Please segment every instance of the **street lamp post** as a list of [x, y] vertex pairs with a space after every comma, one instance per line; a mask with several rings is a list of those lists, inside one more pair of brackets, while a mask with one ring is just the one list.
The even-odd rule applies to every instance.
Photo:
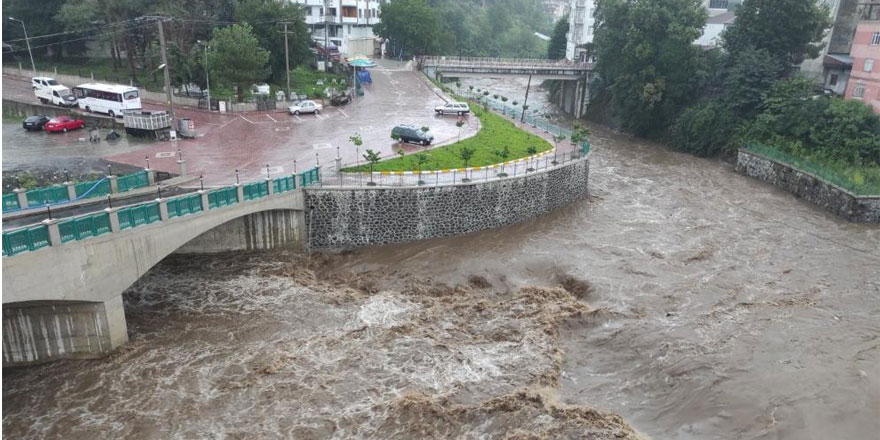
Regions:
[[210, 113], [211, 109], [210, 86], [209, 78], [208, 65], [208, 43], [199, 39], [197, 42], [204, 45], [205, 51], [205, 63], [206, 85], [207, 92], [208, 110]]
[[32, 54], [31, 48], [29, 42], [29, 40], [24, 21], [14, 18], [10, 16], [8, 20], [20, 22], [22, 24], [25, 36], [25, 39], [28, 50], [29, 55], [32, 66], [32, 70], [35, 76], [36, 74], [36, 70], [34, 60]]

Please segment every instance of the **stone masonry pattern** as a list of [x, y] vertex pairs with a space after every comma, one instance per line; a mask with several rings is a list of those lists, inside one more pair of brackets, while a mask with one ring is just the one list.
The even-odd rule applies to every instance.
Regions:
[[465, 234], [524, 221], [584, 198], [588, 195], [589, 157], [560, 167], [515, 178], [436, 187], [408, 188], [345, 188], [305, 189], [307, 246], [313, 249], [342, 249], [381, 244], [401, 243], [431, 238]]
[[771, 183], [850, 221], [857, 222], [880, 222], [880, 197], [874, 196], [870, 197], [856, 196], [838, 187], [809, 174], [773, 160], [744, 151], [739, 150], [736, 168], [737, 172]]

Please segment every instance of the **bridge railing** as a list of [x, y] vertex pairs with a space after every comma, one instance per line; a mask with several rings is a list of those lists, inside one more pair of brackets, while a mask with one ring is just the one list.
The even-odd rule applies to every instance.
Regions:
[[593, 63], [575, 62], [564, 59], [557, 60], [547, 59], [515, 58], [462, 57], [449, 56], [425, 56], [421, 58], [421, 65], [429, 67], [442, 66], [473, 67], [528, 67], [551, 68], [591, 68]]
[[104, 178], [96, 180], [37, 188], [12, 194], [3, 194], [3, 212], [12, 212], [30, 208], [66, 204], [74, 201], [105, 196], [113, 191], [113, 185], [110, 180], [116, 178], [116, 192], [125, 192], [135, 189], [150, 186], [150, 170], [143, 170], [138, 172], [118, 177]]
[[321, 175], [319, 166], [300, 173], [215, 189], [208, 191], [203, 190], [174, 197], [130, 205], [120, 208], [108, 208], [102, 211], [61, 219], [48, 219], [41, 224], [22, 227], [2, 233], [2, 255], [5, 257], [36, 250], [49, 246], [58, 246], [64, 243], [117, 232], [171, 219], [215, 210], [252, 200], [256, 200], [291, 191], [297, 188], [297, 175], [300, 180], [300, 187], [307, 187], [321, 183]]

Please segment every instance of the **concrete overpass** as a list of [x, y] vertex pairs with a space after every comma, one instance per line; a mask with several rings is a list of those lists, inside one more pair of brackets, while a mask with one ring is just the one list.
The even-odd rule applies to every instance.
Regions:
[[[164, 258], [182, 247], [194, 252], [276, 247], [275, 245], [301, 245], [304, 234], [303, 187], [319, 182], [317, 168], [298, 176], [290, 176], [196, 193], [123, 208], [109, 208], [101, 212], [64, 220], [48, 220], [39, 225], [4, 234], [3, 282], [3, 366], [31, 364], [61, 358], [80, 358], [99, 357], [128, 341], [121, 293]], [[262, 214], [267, 224], [255, 233], [254, 224]], [[246, 230], [230, 233], [236, 223], [251, 226]], [[223, 230], [222, 238], [211, 233], [216, 228]]]
[[489, 77], [493, 78], [516, 77], [527, 77], [537, 80], [562, 80], [562, 86], [556, 101], [557, 105], [576, 118], [580, 118], [584, 113], [589, 100], [589, 83], [593, 80], [594, 63], [584, 63], [565, 60], [500, 58], [443, 56], [425, 56], [418, 59], [417, 67], [429, 76], [437, 78], [441, 75], [448, 77]]

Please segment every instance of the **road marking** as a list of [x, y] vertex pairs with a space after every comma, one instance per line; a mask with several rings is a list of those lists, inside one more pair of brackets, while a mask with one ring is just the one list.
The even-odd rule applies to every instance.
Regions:
[[329, 143], [317, 143], [313, 144], [313, 149], [316, 150], [329, 149], [333, 148], [331, 144]]
[[294, 115], [294, 117], [297, 121], [298, 122], [302, 122], [302, 120], [298, 115]]
[[282, 166], [277, 166], [273, 167], [269, 167], [268, 170], [268, 174], [267, 172], [267, 168], [263, 167], [261, 170], [261, 174], [266, 176], [269, 177], [269, 175], [277, 175], [283, 173], [284, 170]]
[[265, 116], [274, 122], [279, 122], [276, 119], [272, 118], [272, 116], [268, 114], [265, 115]]
[[254, 124], [254, 122], [244, 117], [243, 115], [239, 114], [239, 117], [243, 119], [249, 123]]
[[372, 130], [374, 126], [370, 125], [365, 125], [367, 126], [360, 126], [359, 129], [362, 132], [367, 132]]
[[325, 117], [322, 117], [319, 113], [315, 113], [315, 117], [320, 120], [324, 118]]
[[285, 131], [290, 131], [291, 127], [287, 126], [283, 127], [277, 127], [273, 130], [276, 132]]
[[349, 118], [349, 117], [343, 110], [339, 109], [338, 108], [338, 112], [342, 114], [345, 118]]
[[175, 153], [175, 152], [171, 151], [173, 152], [157, 152], [155, 155], [156, 158], [169, 158], [174, 157]]

